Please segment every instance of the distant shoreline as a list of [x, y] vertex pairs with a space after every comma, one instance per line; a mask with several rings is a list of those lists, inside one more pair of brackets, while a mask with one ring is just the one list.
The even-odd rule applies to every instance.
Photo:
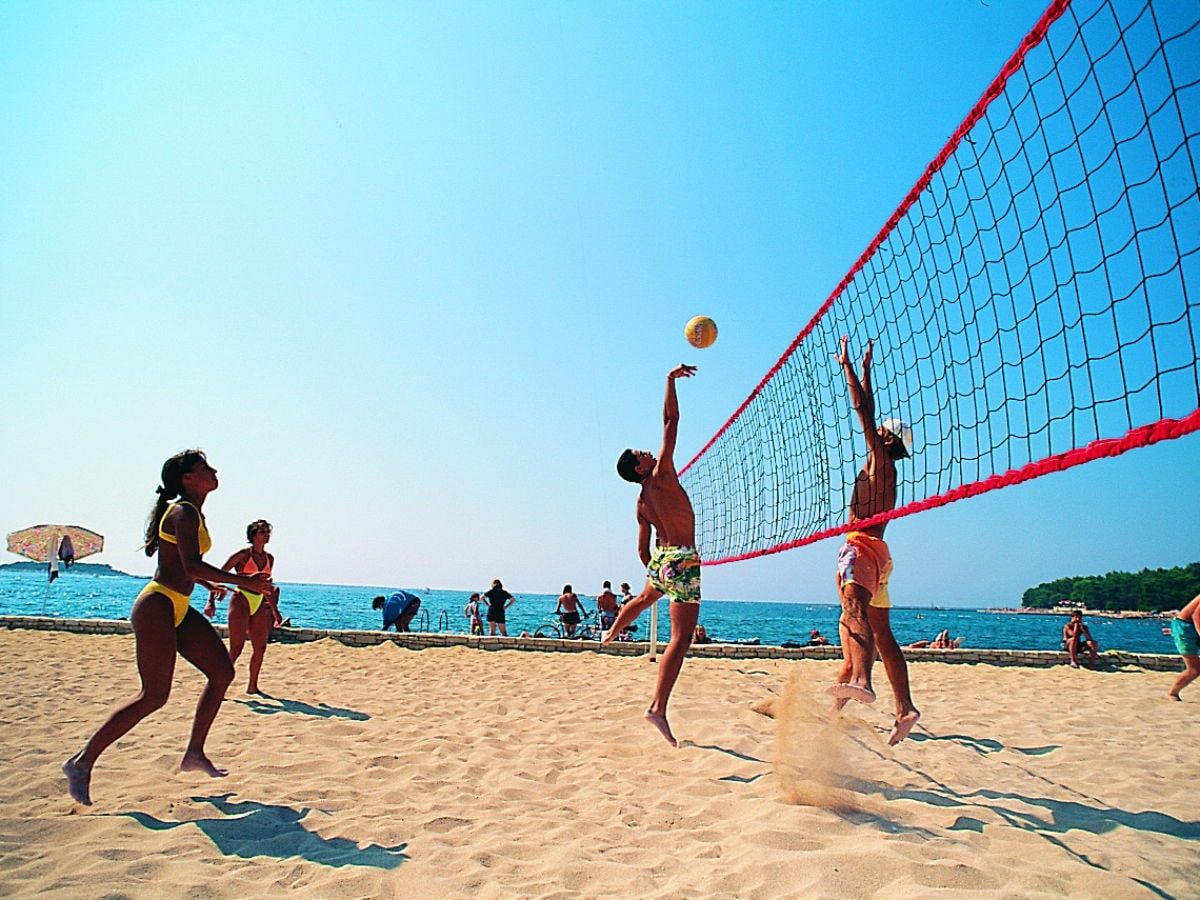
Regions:
[[[60, 576], [70, 574], [88, 574], [102, 576], [140, 577], [115, 569], [108, 564], [88, 563], [79, 562], [74, 564], [68, 569], [60, 564]], [[49, 563], [28, 561], [15, 562], [0, 564], [0, 570], [31, 571], [45, 571]]]
[[[1152, 612], [1129, 610], [1096, 610], [1083, 608], [1078, 610], [1088, 616], [1113, 618], [1144, 619], [1170, 618], [1174, 616], [1175, 611]], [[993, 608], [976, 610], [982, 613], [1011, 614], [1056, 615], [1068, 615], [1077, 609], [1071, 607], [1049, 609], [1041, 608]]]

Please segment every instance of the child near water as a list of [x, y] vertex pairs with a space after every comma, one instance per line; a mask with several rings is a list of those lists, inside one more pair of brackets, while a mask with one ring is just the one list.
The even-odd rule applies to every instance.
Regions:
[[470, 634], [482, 636], [484, 632], [483, 620], [481, 612], [481, 606], [480, 595], [476, 592], [471, 595], [463, 611], [464, 615], [468, 620]]

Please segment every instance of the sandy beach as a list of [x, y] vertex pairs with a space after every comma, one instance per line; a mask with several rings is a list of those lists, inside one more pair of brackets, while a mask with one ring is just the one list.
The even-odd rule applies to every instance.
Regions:
[[[177, 770], [202, 678], [181, 659], [168, 705], [108, 750], [95, 769], [89, 809], [70, 800], [59, 766], [136, 686], [131, 636], [4, 630], [0, 634], [6, 676], [0, 715], [0, 895], [262, 897], [302, 892], [313, 897], [572, 896], [885, 897], [958, 896], [1194, 897], [1200, 880], [1200, 818], [1195, 804], [1200, 724], [1190, 715], [1200, 691], [1179, 705], [1164, 698], [1172, 675], [1133, 669], [1106, 672], [913, 663], [911, 680], [923, 718], [910, 741], [889, 749], [886, 679], [875, 707], [855, 705], [831, 720], [817, 697], [837, 665], [826, 661], [691, 659], [684, 668], [670, 711], [681, 748], [673, 751], [641, 717], [655, 671], [646, 658], [465, 649], [348, 648], [332, 641], [270, 647], [261, 682], [269, 696], [246, 697], [243, 668], [214, 727], [207, 750], [231, 774], [219, 780]], [[775, 719], [751, 710], [770, 702]]]

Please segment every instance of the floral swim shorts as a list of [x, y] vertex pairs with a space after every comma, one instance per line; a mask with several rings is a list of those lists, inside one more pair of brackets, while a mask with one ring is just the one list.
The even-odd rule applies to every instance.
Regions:
[[659, 546], [653, 552], [647, 570], [647, 574], [650, 585], [667, 596], [671, 602], [690, 603], [701, 603], [701, 562], [697, 549], [693, 547]]

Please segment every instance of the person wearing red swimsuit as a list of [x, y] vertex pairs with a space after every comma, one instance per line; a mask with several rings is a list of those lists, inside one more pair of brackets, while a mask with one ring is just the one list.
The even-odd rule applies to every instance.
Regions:
[[[267, 644], [272, 628], [282, 624], [278, 608], [278, 588], [274, 588], [263, 595], [239, 589], [231, 596], [228, 616], [229, 650], [231, 660], [236, 664], [248, 637], [252, 646], [247, 693], [261, 693], [258, 682]], [[234, 553], [221, 569], [245, 575], [260, 573], [271, 574], [275, 557], [264, 549], [271, 536], [272, 526], [266, 520], [256, 520], [247, 527], [247, 538], [251, 545]], [[215, 612], [215, 602], [225, 596], [223, 589], [212, 593], [204, 614], [211, 617]]]

